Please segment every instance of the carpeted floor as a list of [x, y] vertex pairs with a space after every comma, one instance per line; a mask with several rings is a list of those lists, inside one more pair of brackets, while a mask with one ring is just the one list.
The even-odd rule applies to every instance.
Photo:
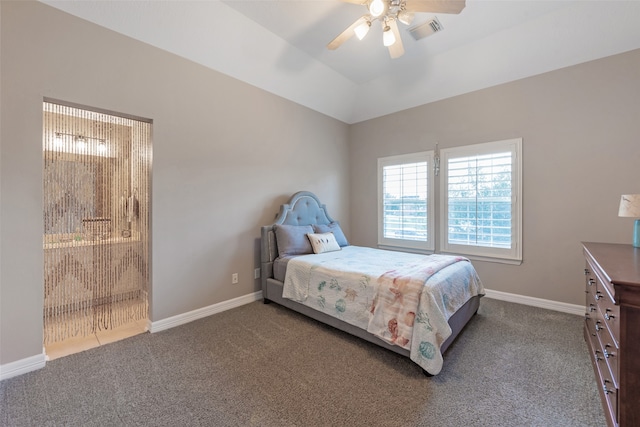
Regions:
[[347, 335], [274, 304], [253, 303], [159, 333], [145, 334], [49, 362], [43, 369], [0, 382], [0, 426], [500, 426], [605, 426], [605, 422], [582, 331], [582, 317], [483, 298], [479, 312], [445, 354], [443, 371], [435, 377], [425, 378], [418, 366], [396, 354]]

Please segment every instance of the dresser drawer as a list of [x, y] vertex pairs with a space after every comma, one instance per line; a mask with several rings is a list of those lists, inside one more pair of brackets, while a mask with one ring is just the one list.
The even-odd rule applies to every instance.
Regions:
[[585, 273], [587, 276], [587, 281], [596, 284], [598, 290], [604, 293], [609, 296], [611, 300], [613, 300], [614, 290], [610, 282], [605, 278], [607, 277], [600, 269], [596, 267], [587, 260]]
[[585, 291], [586, 299], [585, 298], [586, 303], [585, 307], [587, 311], [585, 312], [586, 316], [593, 317], [595, 318], [597, 311], [597, 306], [596, 302], [595, 295], [597, 288], [595, 285], [591, 286], [587, 286]]
[[618, 418], [618, 389], [614, 385], [611, 379], [607, 375], [603, 375], [602, 380], [600, 392], [601, 396], [606, 404], [607, 408], [605, 408], [609, 413], [611, 420], [615, 420], [617, 426]]
[[595, 329], [595, 325], [597, 318], [596, 316], [592, 317], [586, 317], [585, 320], [586, 335], [587, 335], [591, 346], [595, 349], [601, 346]]
[[619, 374], [618, 367], [619, 351], [615, 341], [606, 325], [606, 322], [599, 307], [594, 326], [595, 333], [599, 342], [599, 348], [594, 350], [594, 355], [601, 360], [598, 361], [599, 365], [601, 371], [608, 370], [610, 378], [613, 382], [616, 388], [619, 388]]
[[586, 297], [585, 316], [591, 318], [595, 320], [598, 314], [598, 307], [596, 301], [594, 297], [595, 292], [590, 292], [588, 289], [586, 292]]
[[[618, 405], [618, 388], [613, 380], [607, 360], [603, 354], [603, 350], [598, 336], [599, 332], [596, 331], [596, 320], [591, 318], [585, 318], [585, 336], [596, 376], [599, 393], [609, 420], [615, 420], [613, 425], [617, 425]], [[599, 330], [604, 331], [606, 328]]]
[[593, 311], [592, 304], [595, 303], [601, 313], [601, 318], [602, 322], [608, 329], [615, 342], [616, 347], [619, 347], [619, 317], [620, 309], [618, 305], [615, 305], [612, 293], [608, 286], [604, 283], [599, 274], [594, 270], [592, 265], [587, 262], [585, 271], [586, 279], [586, 292], [587, 296], [586, 303], [586, 309], [588, 313]]
[[589, 310], [592, 305], [597, 305], [610, 297], [604, 285], [597, 275], [593, 270], [593, 267], [587, 262], [585, 270], [585, 282], [586, 304], [587, 311], [593, 311], [593, 309]]
[[616, 346], [619, 346], [620, 327], [619, 326], [620, 311], [620, 307], [613, 302], [610, 298], [606, 297], [607, 298], [601, 298], [597, 301], [598, 309], [601, 315], [603, 321], [615, 341]]

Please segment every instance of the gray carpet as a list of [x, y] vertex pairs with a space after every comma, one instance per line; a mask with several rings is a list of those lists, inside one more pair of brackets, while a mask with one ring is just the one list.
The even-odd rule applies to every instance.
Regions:
[[438, 376], [426, 378], [417, 365], [398, 355], [315, 322], [275, 304], [257, 302], [155, 334], [145, 334], [50, 362], [43, 369], [0, 382], [0, 425], [5, 426], [581, 426], [605, 426], [605, 422], [582, 331], [583, 319], [576, 316], [484, 298], [479, 312], [446, 353], [443, 371]]

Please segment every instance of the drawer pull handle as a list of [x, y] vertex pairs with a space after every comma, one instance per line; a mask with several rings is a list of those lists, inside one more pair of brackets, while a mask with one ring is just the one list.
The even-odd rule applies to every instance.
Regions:
[[604, 328], [599, 321], [597, 323], [596, 321], [595, 328], [597, 332], [600, 332], [603, 328], [604, 330]]
[[593, 286], [596, 283], [594, 279], [593, 278], [589, 278], [588, 283], [589, 286]]
[[607, 350], [612, 347], [610, 344], [606, 344], [604, 350], [603, 348], [603, 353], [606, 358], [614, 357], [615, 355], [615, 353], [611, 353]]
[[597, 300], [599, 300], [604, 297], [603, 296], [598, 290], [594, 296], [594, 298]]
[[610, 321], [616, 318], [614, 317], [616, 316], [609, 314], [611, 311], [610, 309], [606, 309], [606, 311], [604, 315], [604, 318], [608, 321]]
[[603, 385], [603, 390], [606, 396], [607, 395], [613, 393], [613, 391], [608, 389], [606, 385]]
[[589, 308], [589, 312], [593, 312], [596, 311], [596, 308], [594, 304], [590, 304]]
[[589, 274], [589, 271], [586, 267], [584, 270], [584, 274], [587, 275]]
[[599, 361], [605, 360], [603, 358], [599, 356], [600, 350], [595, 350], [594, 355], [594, 359], [595, 357], [596, 362], [601, 362]]

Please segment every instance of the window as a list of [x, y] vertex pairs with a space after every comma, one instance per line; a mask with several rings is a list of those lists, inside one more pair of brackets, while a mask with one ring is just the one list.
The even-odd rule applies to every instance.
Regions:
[[522, 259], [520, 236], [521, 232], [521, 139], [516, 139], [441, 150], [443, 174], [441, 181], [440, 205], [441, 213], [441, 250], [445, 252], [518, 261]]
[[[459, 254], [475, 258], [518, 264], [522, 259], [521, 226], [522, 197], [521, 160], [522, 138], [439, 150], [439, 157], [432, 151], [382, 158], [378, 159], [378, 245], [417, 251], [433, 251]], [[434, 187], [435, 179], [440, 181], [438, 202], [439, 212], [438, 223], [434, 219], [435, 204]], [[436, 234], [440, 237], [437, 246], [435, 240]]]
[[379, 219], [378, 245], [427, 250], [434, 250], [433, 225], [433, 185], [430, 176], [433, 165], [433, 151], [378, 159]]

